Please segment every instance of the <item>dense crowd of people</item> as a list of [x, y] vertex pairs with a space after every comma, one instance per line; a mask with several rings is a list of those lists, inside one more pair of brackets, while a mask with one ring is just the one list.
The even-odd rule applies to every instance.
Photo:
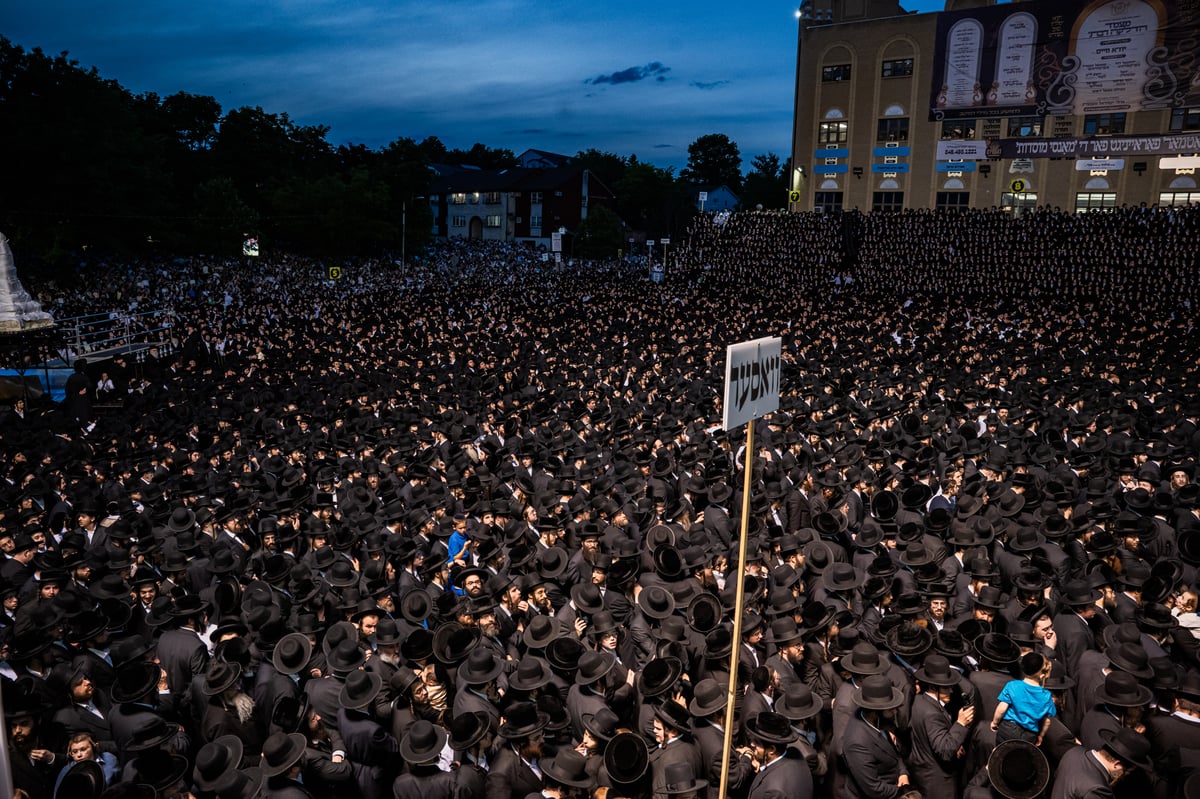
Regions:
[[[740, 214], [697, 219], [656, 284], [642, 264], [551, 260], [521, 245], [451, 241], [413, 260], [316, 260], [267, 252], [261, 259], [88, 260], [68, 284], [24, 283], [58, 315], [162, 309], [171, 335], [121, 359], [79, 358], [63, 402], [0, 410], [0, 665], [9, 770], [25, 797], [334, 797], [459, 798], [718, 796], [727, 752], [728, 797], [854, 798], [1200, 796], [1200, 474], [1200, 394], [1197, 337], [1200, 208], [1063, 213]], [[755, 422], [753, 453], [741, 430], [720, 429], [725, 345], [780, 335], [785, 359], [779, 410]], [[745, 607], [734, 639], [737, 575], [744, 575]]]

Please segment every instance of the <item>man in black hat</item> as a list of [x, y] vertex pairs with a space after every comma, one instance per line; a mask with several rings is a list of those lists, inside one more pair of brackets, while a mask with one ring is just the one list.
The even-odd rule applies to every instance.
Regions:
[[954, 699], [961, 675], [950, 667], [948, 659], [941, 655], [934, 654], [925, 658], [922, 666], [915, 671], [919, 692], [913, 699], [910, 721], [912, 747], [908, 762], [915, 782], [926, 796], [951, 796], [956, 792], [961, 774], [961, 764], [975, 715], [975, 708], [970, 705], [961, 706], [953, 719], [947, 708]]
[[[702, 761], [706, 767], [702, 774], [710, 775], [719, 774], [722, 764], [725, 734], [723, 726], [727, 703], [727, 681], [723, 684], [711, 678], [707, 678], [700, 681], [695, 688], [693, 698], [688, 708], [693, 718], [693, 733]], [[731, 759], [728, 780], [728, 794], [738, 795], [754, 776], [754, 771], [748, 758]], [[710, 781], [708, 788], [708, 799], [717, 799], [719, 786]]]
[[757, 767], [757, 772], [749, 785], [748, 799], [766, 799], [783, 796], [799, 799], [811, 799], [814, 795], [813, 778], [807, 762], [797, 751], [788, 745], [798, 737], [786, 718], [776, 713], [769, 711], [760, 714], [746, 724], [746, 731], [752, 742], [753, 760]]
[[1080, 657], [1083, 651], [1096, 648], [1095, 639], [1088, 621], [1097, 614], [1097, 602], [1101, 597], [1100, 592], [1093, 589], [1084, 581], [1073, 581], [1064, 586], [1062, 599], [1063, 609], [1054, 618], [1053, 625], [1057, 641], [1056, 657], [1064, 665], [1067, 675], [1073, 678], [1078, 678]]
[[382, 688], [382, 681], [377, 674], [356, 670], [347, 676], [339, 697], [340, 709], [337, 716], [337, 727], [343, 739], [347, 757], [355, 766], [355, 776], [363, 799], [385, 799], [387, 785], [391, 782], [398, 766], [395, 755], [398, 751], [398, 742], [377, 719], [374, 712], [374, 703]]
[[199, 633], [205, 629], [206, 609], [202, 599], [195, 595], [184, 595], [173, 602], [169, 612], [172, 621], [168, 629], [160, 635], [157, 647], [158, 658], [167, 674], [167, 678], [172, 694], [179, 696], [183, 694], [197, 677], [205, 672], [209, 658], [208, 650]]
[[1079, 745], [1067, 752], [1058, 765], [1053, 784], [1052, 799], [1100, 799], [1113, 796], [1112, 787], [1136, 770], [1148, 770], [1152, 768], [1148, 758], [1150, 750], [1149, 742], [1142, 735], [1127, 728], [1122, 729], [1107, 736], [1102, 746], [1097, 749]]
[[656, 791], [660, 791], [667, 781], [667, 769], [674, 764], [687, 764], [695, 775], [707, 773], [700, 751], [690, 736], [691, 718], [686, 708], [672, 699], [668, 699], [653, 707], [654, 718], [653, 723], [654, 736], [658, 746], [650, 750], [650, 766]]
[[486, 796], [490, 799], [524, 799], [528, 794], [540, 792], [542, 787], [540, 760], [543, 755], [543, 732], [550, 718], [530, 702], [515, 702], [507, 710], [498, 734], [508, 742], [494, 756], [488, 771]]
[[907, 791], [910, 781], [908, 771], [900, 752], [894, 712], [904, 703], [904, 697], [884, 674], [874, 674], [863, 679], [854, 693], [854, 702], [858, 709], [847, 725], [842, 742], [842, 751], [847, 773], [845, 783], [846, 794], [853, 799], [895, 799]]
[[392, 787], [394, 799], [450, 799], [457, 796], [457, 772], [443, 771], [439, 766], [438, 761], [449, 737], [446, 731], [428, 721], [423, 720], [414, 723], [399, 744], [399, 753], [406, 765], [406, 771], [395, 778]]

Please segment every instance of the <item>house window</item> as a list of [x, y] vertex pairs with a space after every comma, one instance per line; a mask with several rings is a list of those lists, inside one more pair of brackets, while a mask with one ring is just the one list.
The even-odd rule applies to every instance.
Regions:
[[956, 120], [946, 120], [942, 122], [941, 133], [942, 140], [965, 140], [974, 139], [976, 135], [976, 119], [958, 119]]
[[1120, 134], [1125, 131], [1126, 115], [1123, 111], [1119, 113], [1086, 114], [1084, 124], [1084, 135], [1107, 135]]
[[913, 73], [913, 58], [907, 58], [905, 59], [886, 60], [882, 62], [881, 77], [885, 78], [896, 77], [910, 77]]
[[822, 69], [822, 81], [827, 82], [848, 81], [851, 76], [851, 64], [826, 65]]
[[843, 192], [837, 191], [815, 192], [814, 209], [826, 212], [837, 212], [843, 210]]
[[1026, 116], [1024, 117], [1013, 117], [1008, 119], [1008, 137], [1015, 138], [1022, 138], [1037, 137], [1041, 136], [1044, 122], [1044, 118], [1037, 116]]
[[1196, 107], [1187, 107], [1177, 108], [1172, 111], [1170, 126], [1170, 130], [1175, 131], [1187, 131], [1200, 129], [1200, 106]]
[[535, 205], [542, 203], [542, 192], [530, 192], [530, 202]]
[[961, 211], [966, 210], [969, 206], [969, 192], [953, 191], [943, 191], [936, 194], [936, 208], [940, 210], [957, 211]]
[[824, 145], [830, 145], [848, 142], [848, 122], [844, 121], [835, 121], [833, 122], [823, 122], [819, 123], [818, 132], [818, 143]]
[[485, 198], [484, 202], [487, 204], [499, 204], [501, 201], [499, 192], [488, 192], [485, 194]]
[[903, 209], [903, 200], [904, 196], [903, 192], [893, 191], [878, 191], [873, 194], [872, 211], [898, 211]]
[[908, 139], [909, 117], [885, 117], [880, 119], [878, 123], [877, 142], [902, 142]]
[[452, 217], [451, 226], [458, 228], [461, 227], [466, 227], [467, 223], [466, 217], [461, 215]]
[[455, 193], [451, 195], [451, 204], [461, 205], [462, 204], [466, 204], [467, 200], [467, 197], [465, 193]]
[[542, 226], [542, 215], [531, 215], [530, 220], [530, 227], [540, 229]]
[[1075, 208], [1075, 213], [1082, 213], [1090, 211], [1114, 208], [1116, 207], [1116, 192], [1083, 192], [1076, 195]]
[[487, 215], [485, 223], [486, 227], [491, 228], [500, 228], [502, 223], [502, 216], [497, 214], [498, 215]]
[[1159, 206], [1185, 206], [1193, 204], [1200, 205], [1200, 191], [1175, 191], [1173, 192], [1161, 192], [1159, 196]]

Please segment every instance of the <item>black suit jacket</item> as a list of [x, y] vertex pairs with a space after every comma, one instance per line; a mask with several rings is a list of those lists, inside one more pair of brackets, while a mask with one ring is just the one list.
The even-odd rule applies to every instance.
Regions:
[[760, 769], [750, 785], [748, 799], [811, 799], [814, 794], [813, 778], [808, 765], [795, 749], [788, 748], [782, 758]]
[[843, 758], [848, 772], [845, 785], [847, 795], [853, 799], [896, 799], [901, 792], [898, 783], [899, 776], [908, 772], [899, 752], [887, 735], [873, 728], [856, 714], [848, 723], [842, 741]]
[[540, 792], [543, 786], [542, 781], [510, 746], [500, 750], [491, 762], [486, 783], [486, 794], [489, 799], [524, 799], [529, 793]]

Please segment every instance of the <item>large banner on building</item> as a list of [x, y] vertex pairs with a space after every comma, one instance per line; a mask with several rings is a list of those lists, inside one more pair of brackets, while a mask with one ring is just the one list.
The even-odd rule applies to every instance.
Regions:
[[931, 120], [1034, 115], [1071, 115], [1163, 109], [1200, 102], [1200, 4], [1192, 0], [1096, 0], [1088, 4], [1072, 0], [1042, 0], [1028, 3], [1010, 3], [938, 15], [930, 115]]

